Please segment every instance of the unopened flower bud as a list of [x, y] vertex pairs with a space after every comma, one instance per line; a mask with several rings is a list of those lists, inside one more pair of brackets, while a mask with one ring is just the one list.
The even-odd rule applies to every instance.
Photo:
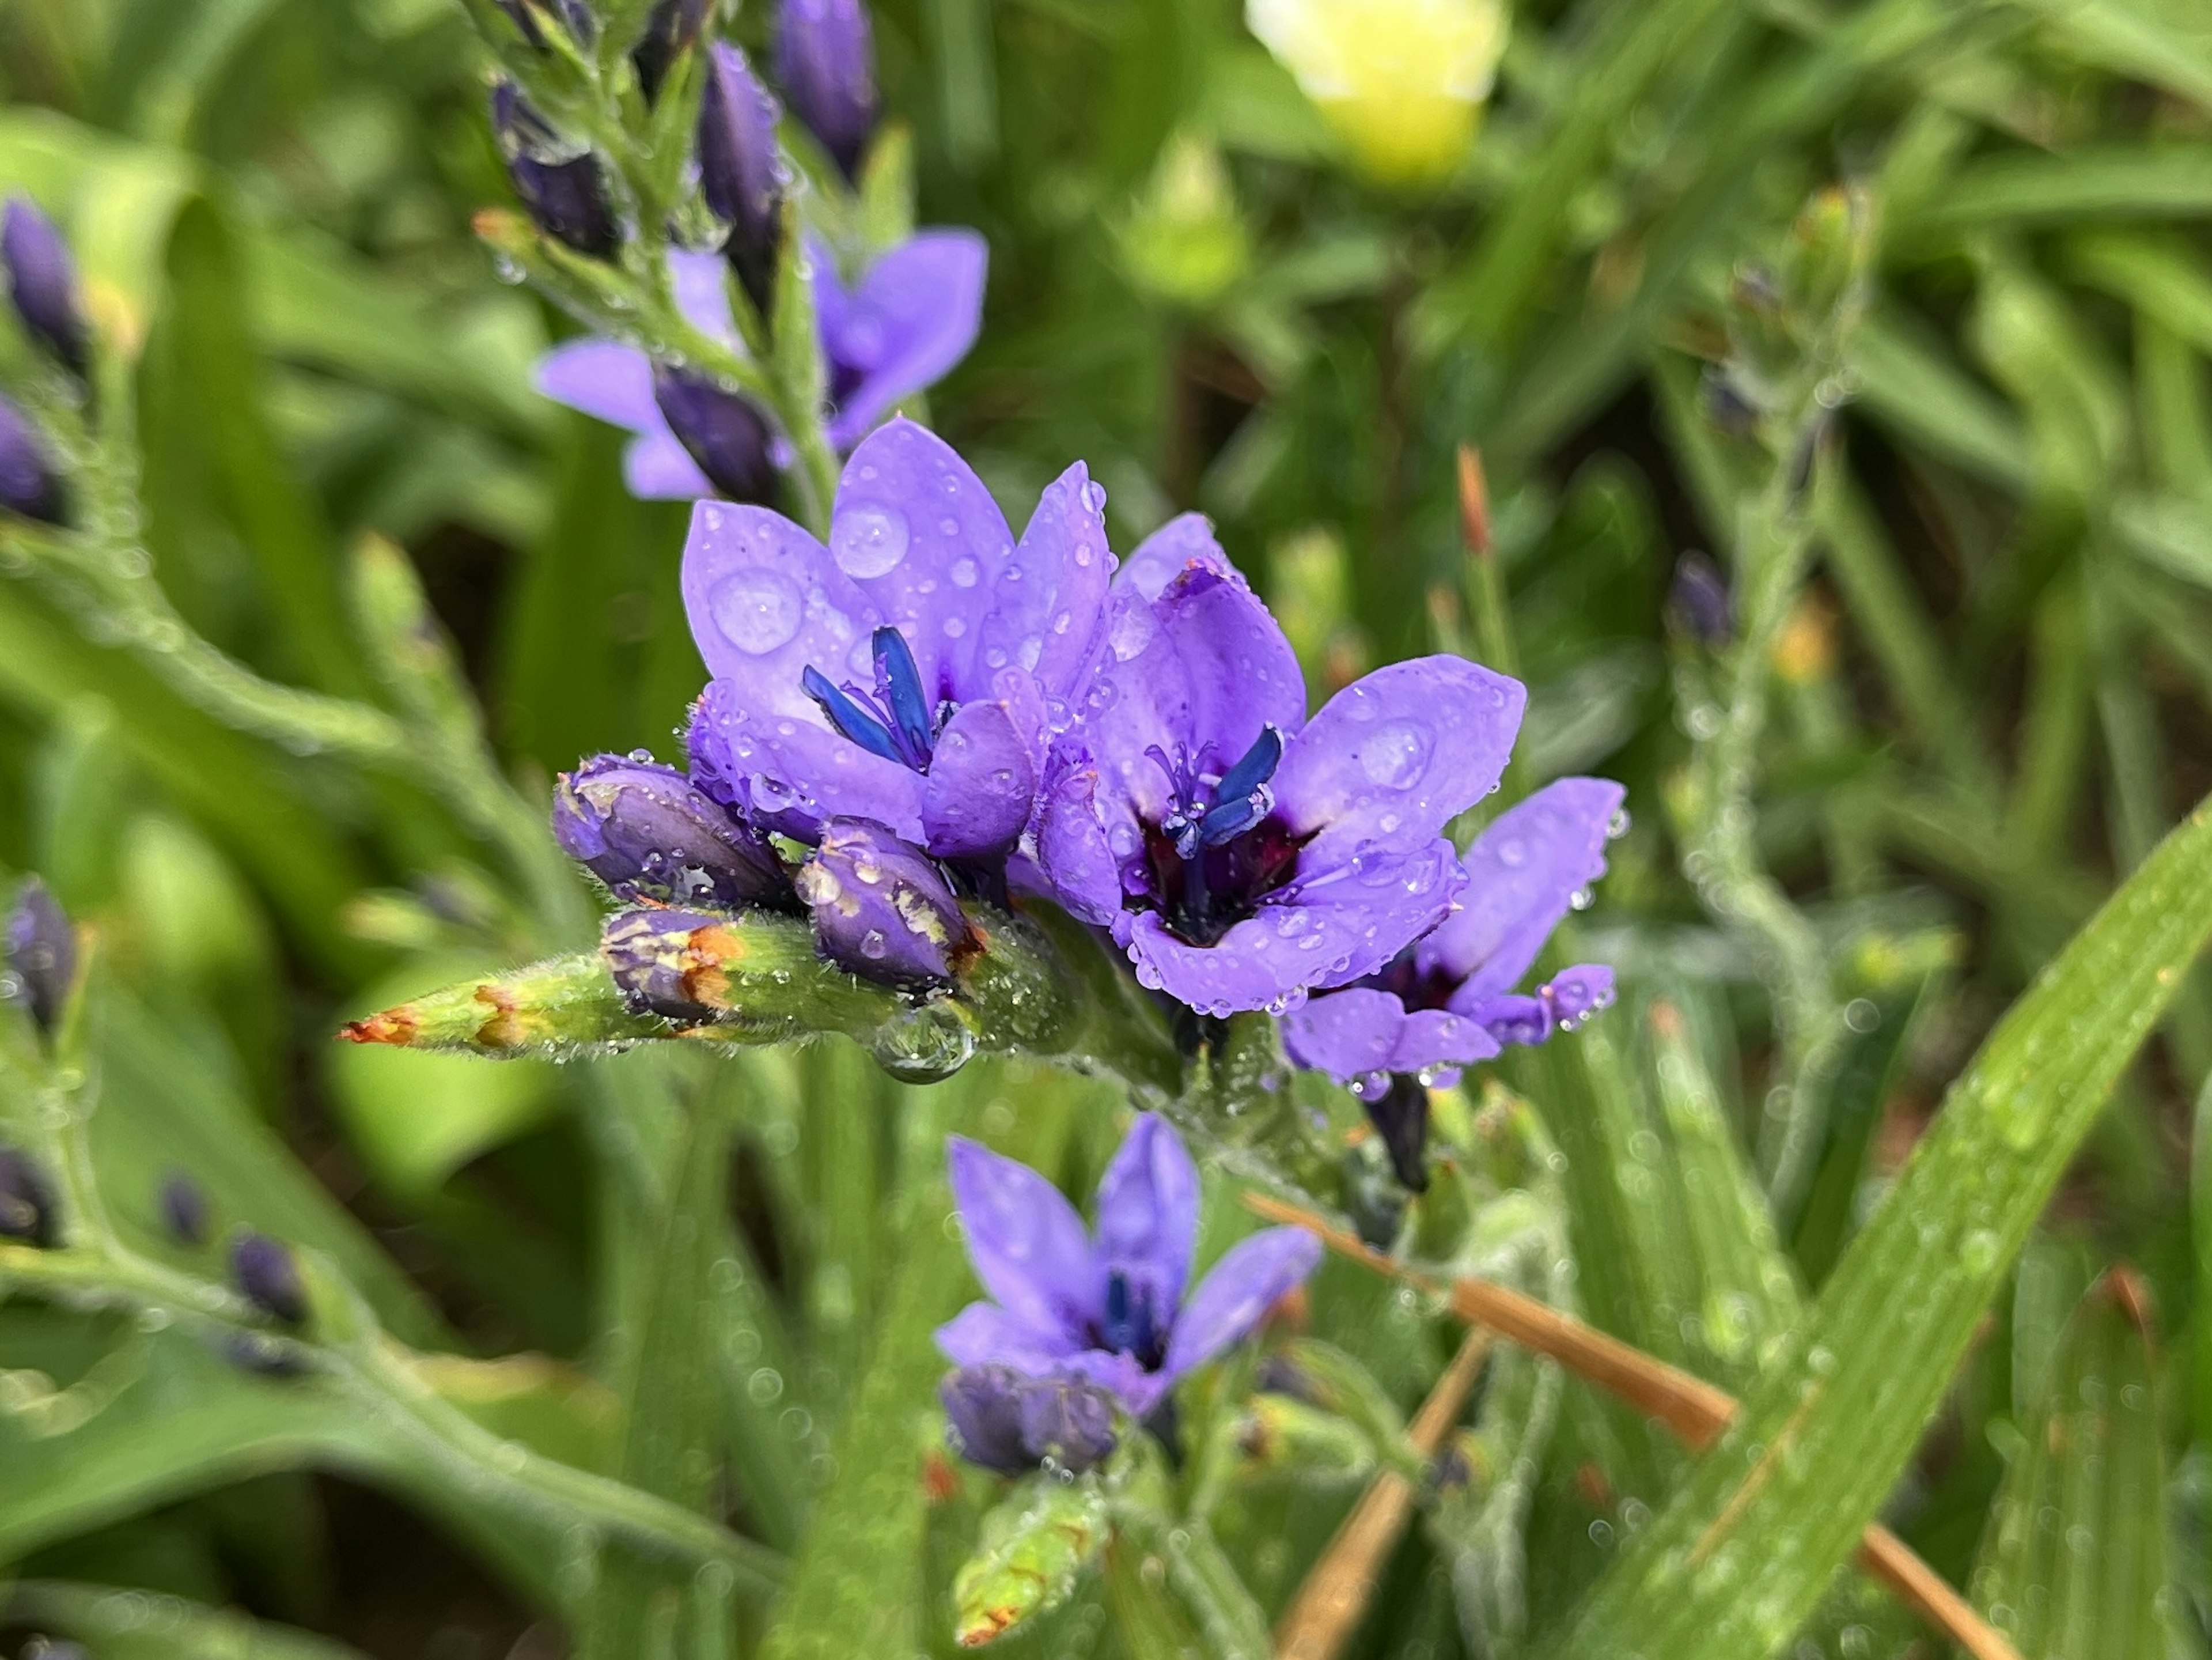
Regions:
[[586, 0], [495, 0], [501, 9], [511, 18], [529, 44], [543, 51], [549, 45], [545, 29], [548, 16], [568, 32], [578, 44], [588, 46], [597, 37], [597, 20]]
[[41, 881], [34, 876], [25, 879], [6, 919], [5, 952], [11, 997], [22, 1002], [42, 1031], [51, 1034], [58, 1023], [76, 971], [76, 949], [74, 933], [66, 914]]
[[670, 429], [720, 495], [731, 501], [765, 503], [774, 499], [778, 475], [772, 454], [773, 435], [764, 417], [751, 402], [741, 395], [727, 392], [701, 376], [665, 368], [656, 368], [652, 380], [655, 400]]
[[491, 100], [493, 125], [515, 190], [534, 222], [544, 232], [578, 252], [599, 258], [612, 258], [623, 240], [598, 157], [587, 151], [563, 155], [556, 137], [509, 82], [495, 84]]
[[723, 252], [762, 316], [770, 312], [782, 230], [782, 165], [775, 145], [777, 106], [753, 73], [743, 51], [726, 42], [712, 46], [696, 133], [702, 194], [710, 211], [731, 227]]
[[89, 367], [88, 332], [81, 307], [76, 274], [67, 245], [52, 222], [27, 196], [11, 196], [0, 216], [0, 263], [4, 263], [14, 304], [25, 330], [78, 376], [85, 375]]
[[647, 17], [645, 27], [630, 56], [642, 94], [648, 106], [656, 101], [667, 75], [679, 54], [695, 43], [704, 24], [711, 0], [659, 0]]
[[617, 755], [601, 755], [561, 777], [556, 794], [552, 827], [563, 850], [590, 869], [620, 898], [732, 909], [753, 905], [791, 906], [790, 883], [766, 839], [699, 790], [675, 769]]
[[854, 178], [877, 118], [871, 29], [862, 0], [783, 0], [780, 14], [777, 70], [782, 89], [792, 109], [849, 178]]
[[691, 910], [650, 909], [619, 914], [608, 919], [601, 936], [601, 957], [631, 1009], [681, 1022], [699, 1023], [715, 1019], [718, 1009], [702, 998], [701, 975], [714, 969], [696, 948], [699, 936], [726, 919]]
[[56, 1243], [58, 1210], [52, 1190], [44, 1174], [27, 1154], [12, 1148], [0, 1147], [0, 1236], [46, 1249]]
[[49, 468], [32, 424], [15, 404], [0, 397], [0, 506], [28, 518], [59, 524], [64, 518], [58, 483]]
[[233, 1363], [246, 1371], [272, 1378], [292, 1378], [306, 1375], [312, 1369], [306, 1352], [301, 1347], [262, 1331], [240, 1331], [228, 1335], [222, 1344], [222, 1353]]
[[888, 827], [863, 818], [832, 818], [824, 824], [817, 851], [794, 879], [799, 895], [812, 913], [818, 947], [824, 956], [855, 976], [892, 985], [917, 986], [950, 979], [954, 962], [972, 942], [968, 925], [945, 879], [925, 852], [900, 840]]
[[1111, 1397], [1099, 1387], [1073, 1378], [1030, 1378], [1000, 1364], [961, 1368], [945, 1375], [939, 1394], [947, 1417], [949, 1445], [967, 1462], [1010, 1476], [1038, 1468], [1048, 1459], [1072, 1474], [1091, 1469], [1109, 1456], [1118, 1444]]
[[205, 1192], [190, 1176], [179, 1171], [171, 1173], [165, 1180], [159, 1192], [159, 1208], [164, 1229], [179, 1243], [194, 1248], [205, 1243], [210, 1234], [210, 1209]]
[[1428, 1183], [1425, 1158], [1429, 1126], [1428, 1090], [1416, 1075], [1393, 1073], [1380, 1090], [1370, 1088], [1359, 1091], [1367, 1116], [1388, 1152], [1394, 1173], [1406, 1188], [1415, 1192], [1425, 1191]]
[[1710, 648], [1725, 645], [1733, 636], [1735, 626], [1733, 600], [1726, 579], [1710, 558], [1694, 550], [1685, 554], [1678, 562], [1669, 591], [1668, 605], [1680, 627], [1692, 638]]
[[291, 1251], [280, 1242], [256, 1231], [245, 1231], [233, 1243], [230, 1255], [233, 1279], [240, 1292], [261, 1310], [287, 1325], [304, 1325], [309, 1311], [305, 1288]]

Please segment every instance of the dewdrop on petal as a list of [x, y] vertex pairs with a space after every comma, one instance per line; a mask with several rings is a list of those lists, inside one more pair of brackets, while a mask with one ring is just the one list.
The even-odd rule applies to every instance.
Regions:
[[1437, 182], [1455, 170], [1472, 141], [1481, 105], [1490, 94], [1509, 32], [1510, 13], [1495, 0], [1247, 0], [1247, 24], [1289, 70], [1364, 170], [1386, 185], [1415, 185]]

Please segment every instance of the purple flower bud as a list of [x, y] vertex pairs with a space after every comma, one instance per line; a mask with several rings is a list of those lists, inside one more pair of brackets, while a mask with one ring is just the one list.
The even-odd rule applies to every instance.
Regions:
[[25, 1153], [12, 1148], [0, 1147], [0, 1236], [46, 1249], [56, 1243], [58, 1213], [54, 1195], [42, 1171]]
[[491, 100], [493, 125], [517, 194], [538, 227], [577, 252], [596, 258], [611, 258], [623, 240], [598, 157], [588, 152], [564, 155], [557, 137], [509, 82], [495, 83]]
[[920, 986], [950, 979], [955, 960], [972, 946], [971, 935], [957, 901], [934, 862], [921, 850], [900, 840], [890, 828], [865, 818], [831, 818], [824, 824], [817, 851], [797, 875], [794, 886], [812, 913], [818, 947], [825, 957], [857, 976], [891, 985]]
[[705, 21], [711, 0], [659, 0], [647, 17], [644, 31], [631, 53], [631, 61], [647, 105], [653, 104], [676, 58], [697, 39]]
[[86, 374], [89, 365], [88, 332], [80, 306], [76, 273], [67, 246], [52, 221], [26, 196], [17, 195], [9, 198], [0, 219], [0, 263], [4, 263], [15, 306], [25, 329], [77, 375]]
[[723, 390], [706, 379], [683, 371], [657, 367], [652, 378], [655, 401], [669, 428], [720, 496], [732, 501], [767, 504], [774, 499], [778, 475], [772, 456], [773, 435], [763, 417], [748, 398]]
[[586, 761], [558, 781], [553, 813], [553, 831], [565, 852], [591, 870], [620, 898], [732, 909], [763, 904], [789, 908], [793, 903], [789, 880], [764, 837], [693, 786], [674, 768], [616, 755], [603, 755]]
[[197, 1247], [205, 1243], [210, 1234], [210, 1207], [204, 1189], [189, 1176], [180, 1171], [170, 1173], [164, 1182], [158, 1195], [160, 1215], [166, 1231], [179, 1243]]
[[783, 167], [776, 148], [777, 104], [754, 75], [742, 50], [719, 41], [712, 46], [696, 135], [702, 193], [709, 210], [732, 227], [723, 252], [762, 316], [770, 313], [782, 231]]
[[778, 35], [778, 76], [789, 106], [850, 179], [857, 177], [859, 164], [877, 119], [871, 27], [861, 0], [782, 0]]
[[5, 921], [5, 958], [12, 987], [8, 994], [23, 1003], [42, 1031], [51, 1034], [58, 1022], [76, 973], [76, 948], [69, 918], [42, 882], [34, 876], [25, 879]]
[[977, 1466], [1010, 1475], [1021, 1475], [1049, 1460], [1071, 1473], [1081, 1473], [1102, 1462], [1118, 1445], [1110, 1394], [1097, 1386], [1072, 1377], [1027, 1377], [1002, 1364], [960, 1368], [945, 1375], [939, 1394], [948, 1420], [948, 1443], [956, 1453]]
[[1395, 1174], [1405, 1187], [1413, 1192], [1425, 1192], [1429, 1183], [1425, 1161], [1429, 1125], [1428, 1091], [1416, 1076], [1393, 1073], [1379, 1090], [1371, 1084], [1358, 1091], [1367, 1115], [1387, 1152]]
[[256, 1306], [279, 1322], [295, 1326], [304, 1324], [309, 1314], [307, 1296], [294, 1256], [284, 1243], [251, 1230], [241, 1232], [233, 1242], [230, 1255], [233, 1279], [240, 1292]]
[[1757, 431], [1760, 411], [1753, 399], [1726, 369], [1709, 366], [1701, 380], [1701, 394], [1706, 414], [1717, 427], [1730, 437], [1747, 438]]
[[58, 483], [48, 468], [33, 428], [17, 406], [0, 397], [0, 505], [24, 516], [58, 525], [64, 520]]
[[697, 1023], [715, 1020], [719, 1011], [701, 999], [696, 976], [709, 966], [694, 949], [696, 934], [717, 927], [726, 919], [695, 911], [650, 909], [619, 914], [608, 919], [602, 933], [601, 956], [632, 1009], [683, 1022]]
[[244, 1371], [271, 1378], [291, 1378], [304, 1376], [313, 1369], [307, 1352], [298, 1345], [263, 1332], [242, 1331], [230, 1334], [222, 1341], [222, 1350], [226, 1358]]
[[1732, 597], [1725, 578], [1709, 556], [1693, 550], [1683, 556], [1677, 565], [1669, 593], [1669, 605], [1680, 626], [1692, 639], [1711, 648], [1723, 646], [1734, 635], [1735, 621]]
[[540, 13], [549, 14], [580, 45], [589, 46], [597, 37], [597, 21], [586, 0], [495, 0], [501, 9], [512, 19], [528, 43], [542, 51], [549, 44]]

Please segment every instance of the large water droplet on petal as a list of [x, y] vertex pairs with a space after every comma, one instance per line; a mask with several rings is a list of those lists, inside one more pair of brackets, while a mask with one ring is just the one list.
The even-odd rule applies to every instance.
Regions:
[[760, 655], [776, 650], [793, 639], [803, 619], [803, 602], [797, 587], [787, 578], [773, 571], [755, 569], [737, 572], [714, 586], [709, 595], [709, 606], [716, 628], [731, 645], [749, 654]]
[[1394, 789], [1409, 788], [1417, 784], [1426, 770], [1431, 751], [1430, 736], [1424, 729], [1408, 721], [1393, 721], [1380, 727], [1359, 743], [1357, 752], [1362, 769], [1371, 782]]
[[856, 580], [882, 576], [898, 565], [908, 550], [909, 533], [907, 518], [896, 509], [871, 508], [851, 510], [838, 515], [831, 529], [830, 552], [840, 569]]

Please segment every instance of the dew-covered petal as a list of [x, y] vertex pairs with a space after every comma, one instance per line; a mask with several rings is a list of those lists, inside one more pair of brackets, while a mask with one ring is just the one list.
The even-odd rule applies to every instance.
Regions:
[[1025, 1381], [1021, 1374], [1000, 1363], [963, 1366], [946, 1375], [939, 1384], [939, 1400], [947, 1417], [948, 1441], [954, 1451], [975, 1464], [1012, 1476], [1024, 1474], [1036, 1463], [1024, 1446], [1019, 1385]]
[[922, 780], [921, 808], [926, 843], [933, 855], [946, 859], [980, 858], [1004, 851], [1018, 841], [1032, 814], [1043, 757], [1042, 699], [1027, 676], [1012, 672], [1010, 688], [1028, 687], [1006, 698], [973, 701], [962, 705], [939, 733], [928, 775]]
[[1616, 996], [1613, 969], [1599, 964], [1578, 964], [1562, 971], [1542, 988], [1539, 994], [1548, 997], [1561, 1025], [1571, 1027], [1578, 1024], [1591, 1013], [1611, 1005]]
[[1100, 1266], [1079, 1214], [1057, 1189], [1037, 1172], [962, 1136], [948, 1138], [949, 1174], [969, 1256], [979, 1280], [994, 1299], [1020, 1323], [1045, 1332], [1062, 1334], [1071, 1347], [1079, 1344], [1103, 1308], [1103, 1282]]
[[532, 376], [541, 394], [601, 421], [636, 431], [665, 430], [653, 394], [652, 365], [644, 353], [632, 347], [602, 339], [581, 339], [558, 346], [538, 361]]
[[1285, 1050], [1299, 1066], [1324, 1072], [1343, 1085], [1378, 1072], [1427, 1074], [1495, 1056], [1500, 1046], [1480, 1023], [1446, 1010], [1406, 1011], [1396, 994], [1370, 987], [1352, 986], [1313, 997], [1283, 1018]]
[[1471, 1018], [1481, 1023], [1501, 1044], [1535, 1045], [1544, 1043], [1555, 1029], [1553, 1011], [1541, 998], [1516, 994], [1465, 999], [1463, 1012]]
[[695, 509], [684, 556], [681, 586], [693, 636], [712, 677], [727, 683], [731, 704], [757, 722], [781, 715], [829, 731], [825, 719], [801, 684], [805, 669], [814, 666], [834, 682], [872, 683], [872, 629], [885, 619], [802, 526], [759, 506], [702, 502]]
[[1165, 1394], [1170, 1380], [1164, 1374], [1148, 1371], [1132, 1356], [1120, 1352], [1093, 1348], [1079, 1350], [1054, 1363], [1054, 1369], [1058, 1374], [1076, 1377], [1102, 1388], [1119, 1400], [1131, 1416], [1140, 1419], [1148, 1415]]
[[1621, 785], [1600, 778], [1567, 778], [1549, 784], [1500, 816], [1479, 837], [1462, 859], [1470, 879], [1462, 908], [1423, 940], [1415, 955], [1419, 970], [1463, 982], [1467, 996], [1479, 1000], [1511, 990], [1528, 970], [1553, 930], [1569, 911], [1573, 896], [1602, 876], [1610, 825], [1626, 795]]
[[[850, 292], [817, 278], [815, 295], [818, 325], [826, 352], [844, 379], [855, 382], [844, 394], [830, 425], [830, 439], [842, 449], [854, 445], [901, 399], [927, 388], [963, 359], [979, 332], [988, 262], [988, 245], [979, 234], [963, 228], [923, 230], [879, 256]], [[817, 251], [810, 254], [817, 273], [828, 267], [827, 257]]]
[[733, 324], [726, 286], [727, 265], [720, 253], [671, 249], [668, 258], [672, 289], [679, 311], [697, 330], [724, 343], [734, 343], [738, 337]]
[[642, 432], [626, 447], [623, 459], [624, 483], [630, 496], [643, 500], [700, 500], [718, 495], [714, 484], [664, 422], [657, 429]]
[[1086, 465], [1078, 461], [1045, 490], [1012, 557], [997, 575], [979, 636], [979, 671], [988, 674], [1012, 666], [1033, 672], [1048, 697], [1063, 698], [1089, 661], [1114, 565], [1103, 519], [1105, 492], [1091, 480]]
[[1198, 1172], [1181, 1140], [1164, 1121], [1149, 1112], [1139, 1115], [1100, 1180], [1097, 1193], [1097, 1250], [1108, 1273], [1122, 1273], [1133, 1286], [1147, 1294], [1157, 1317], [1164, 1319], [1180, 1303], [1188, 1277], [1199, 1222], [1200, 1190]]
[[1303, 879], [1261, 904], [1254, 915], [1235, 924], [1210, 946], [1193, 946], [1172, 934], [1158, 912], [1125, 913], [1116, 922], [1115, 939], [1128, 952], [1140, 982], [1202, 1012], [1221, 1014], [1261, 1009], [1285, 1012], [1297, 1006], [1310, 991], [1344, 985], [1377, 971], [1446, 914], [1461, 879], [1450, 843], [1441, 838], [1411, 851], [1373, 843], [1310, 885]]
[[858, 977], [902, 988], [939, 986], [949, 981], [954, 964], [973, 944], [969, 923], [935, 860], [879, 823], [841, 817], [823, 823], [816, 850], [792, 879], [798, 897], [809, 908], [819, 954]]
[[1232, 575], [1235, 571], [1216, 539], [1210, 520], [1201, 514], [1192, 512], [1176, 516], [1145, 539], [1122, 563], [1114, 580], [1114, 587], [1135, 592], [1147, 599], [1158, 599], [1173, 581], [1194, 562], [1218, 574]]
[[[1112, 850], [1097, 802], [1098, 774], [1087, 758], [1070, 759], [1064, 755], [1055, 756], [1054, 769], [1048, 775], [1039, 813], [1036, 837], [1037, 863], [1058, 903], [1080, 920], [1103, 927], [1120, 915], [1121, 901], [1121, 860]], [[1135, 836], [1133, 823], [1124, 810], [1120, 820], [1129, 836]]]
[[1580, 964], [1565, 970], [1529, 995], [1477, 992], [1471, 984], [1462, 987], [1450, 1000], [1451, 1009], [1483, 1025], [1500, 1043], [1537, 1044], [1547, 1041], [1557, 1030], [1573, 1028], [1594, 1012], [1611, 1004], [1615, 995], [1613, 970], [1602, 965]]
[[844, 469], [834, 506], [829, 552], [838, 573], [907, 639], [928, 695], [959, 701], [987, 692], [990, 674], [974, 671], [980, 625], [1000, 571], [1012, 551], [1013, 539], [991, 494], [965, 462], [940, 437], [902, 418], [888, 423], [862, 441]]
[[1028, 1377], [1048, 1376], [1060, 1369], [1067, 1359], [1079, 1350], [1079, 1343], [1055, 1328], [1041, 1328], [1029, 1324], [993, 1302], [971, 1303], [933, 1333], [940, 1352], [958, 1366], [1003, 1365]]
[[1276, 1299], [1302, 1283], [1318, 1263], [1322, 1254], [1321, 1242], [1300, 1228], [1283, 1227], [1262, 1231], [1232, 1247], [1205, 1277], [1177, 1316], [1159, 1376], [1170, 1382], [1251, 1334]]
[[872, 753], [816, 719], [774, 713], [757, 718], [745, 705], [746, 690], [732, 682], [717, 680], [710, 684], [695, 708], [687, 744], [695, 781], [715, 799], [738, 809], [764, 829], [812, 842], [830, 818], [863, 818], [884, 824], [906, 840], [921, 842], [923, 778], [901, 764]]
[[1389, 665], [1336, 693], [1291, 745], [1273, 780], [1279, 816], [1297, 836], [1311, 837], [1299, 856], [1302, 878], [1346, 862], [1372, 844], [1419, 848], [1498, 782], [1518, 728], [1526, 691], [1519, 683], [1456, 657], [1438, 655]]

